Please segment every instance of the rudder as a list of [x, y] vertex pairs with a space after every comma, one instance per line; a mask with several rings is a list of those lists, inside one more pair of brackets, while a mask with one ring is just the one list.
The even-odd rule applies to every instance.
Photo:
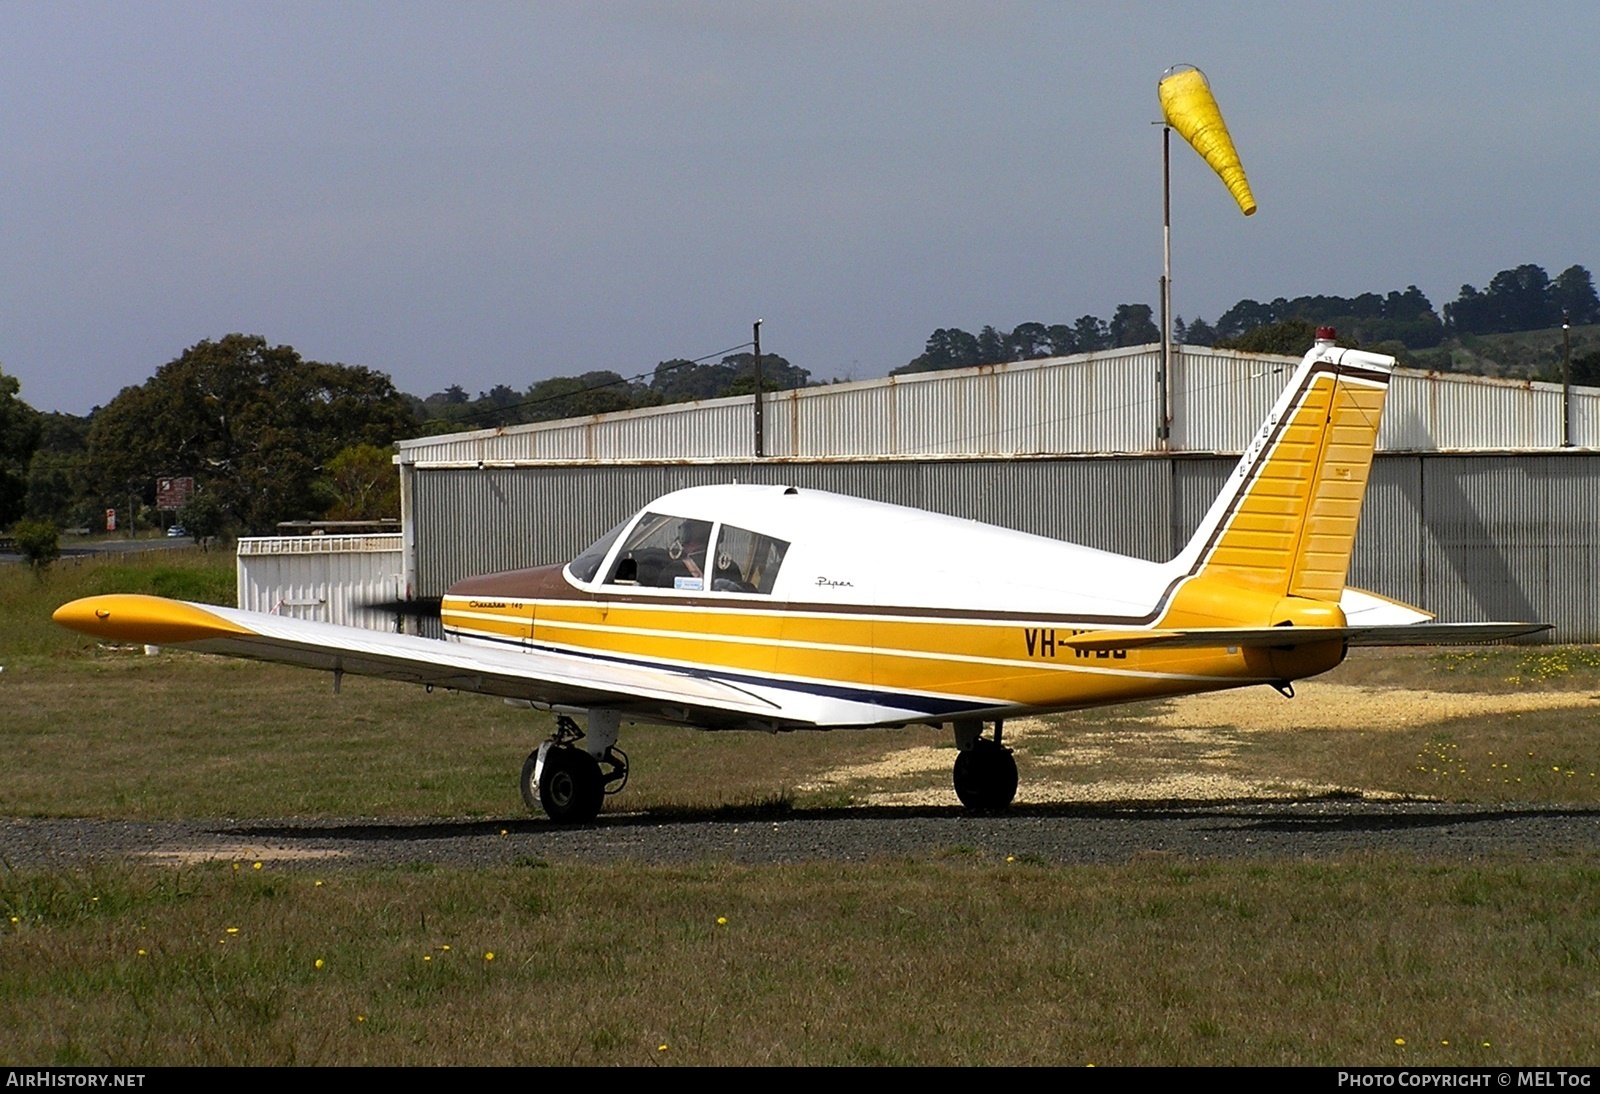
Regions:
[[1335, 347], [1321, 340], [1303, 360], [1185, 550], [1174, 561], [1186, 571], [1263, 594], [1337, 603], [1343, 592], [1394, 359]]

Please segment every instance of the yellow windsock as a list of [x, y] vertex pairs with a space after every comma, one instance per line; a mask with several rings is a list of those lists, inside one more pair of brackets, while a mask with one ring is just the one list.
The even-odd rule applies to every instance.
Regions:
[[1252, 215], [1257, 207], [1244, 171], [1221, 113], [1204, 75], [1197, 68], [1185, 67], [1168, 73], [1158, 84], [1158, 92], [1166, 123], [1183, 136], [1218, 174], [1246, 216]]

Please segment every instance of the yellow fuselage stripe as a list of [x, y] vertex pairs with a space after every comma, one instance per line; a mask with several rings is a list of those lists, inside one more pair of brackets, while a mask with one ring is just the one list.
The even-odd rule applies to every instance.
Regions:
[[463, 635], [749, 674], [775, 681], [800, 680], [950, 697], [981, 697], [996, 704], [1064, 708], [1188, 693], [1278, 678], [1262, 651], [1172, 650], [1079, 651], [1065, 644], [1076, 630], [988, 620], [838, 614], [764, 609], [725, 609], [596, 601], [508, 601], [501, 611], [461, 610], [447, 597], [441, 614], [444, 625]]

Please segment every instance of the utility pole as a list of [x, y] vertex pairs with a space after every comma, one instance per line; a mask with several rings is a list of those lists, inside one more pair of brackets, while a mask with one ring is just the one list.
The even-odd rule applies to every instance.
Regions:
[[757, 458], [765, 458], [764, 421], [764, 399], [761, 356], [760, 330], [764, 320], [758, 318], [753, 325], [753, 371], [755, 387], [754, 398], [754, 453]]
[[1570, 437], [1570, 388], [1571, 384], [1570, 373], [1570, 314], [1564, 310], [1562, 327], [1564, 347], [1561, 447], [1570, 447], [1572, 443]]

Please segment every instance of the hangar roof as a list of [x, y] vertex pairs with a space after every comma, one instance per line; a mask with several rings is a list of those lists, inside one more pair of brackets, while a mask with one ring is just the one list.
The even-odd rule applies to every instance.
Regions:
[[[1178, 348], [1170, 388], [1171, 434], [1165, 446], [1158, 442], [1157, 345], [1096, 353], [896, 376], [768, 393], [764, 413], [768, 457], [798, 460], [962, 459], [1153, 453], [1238, 454], [1266, 415], [1298, 359], [1201, 347]], [[739, 396], [401, 441], [397, 462], [424, 467], [747, 461], [753, 453], [752, 398]], [[1562, 385], [1396, 368], [1378, 441], [1379, 452], [1552, 451], [1562, 447]], [[1600, 448], [1600, 389], [1574, 387], [1570, 402], [1569, 440], [1577, 447]]]

